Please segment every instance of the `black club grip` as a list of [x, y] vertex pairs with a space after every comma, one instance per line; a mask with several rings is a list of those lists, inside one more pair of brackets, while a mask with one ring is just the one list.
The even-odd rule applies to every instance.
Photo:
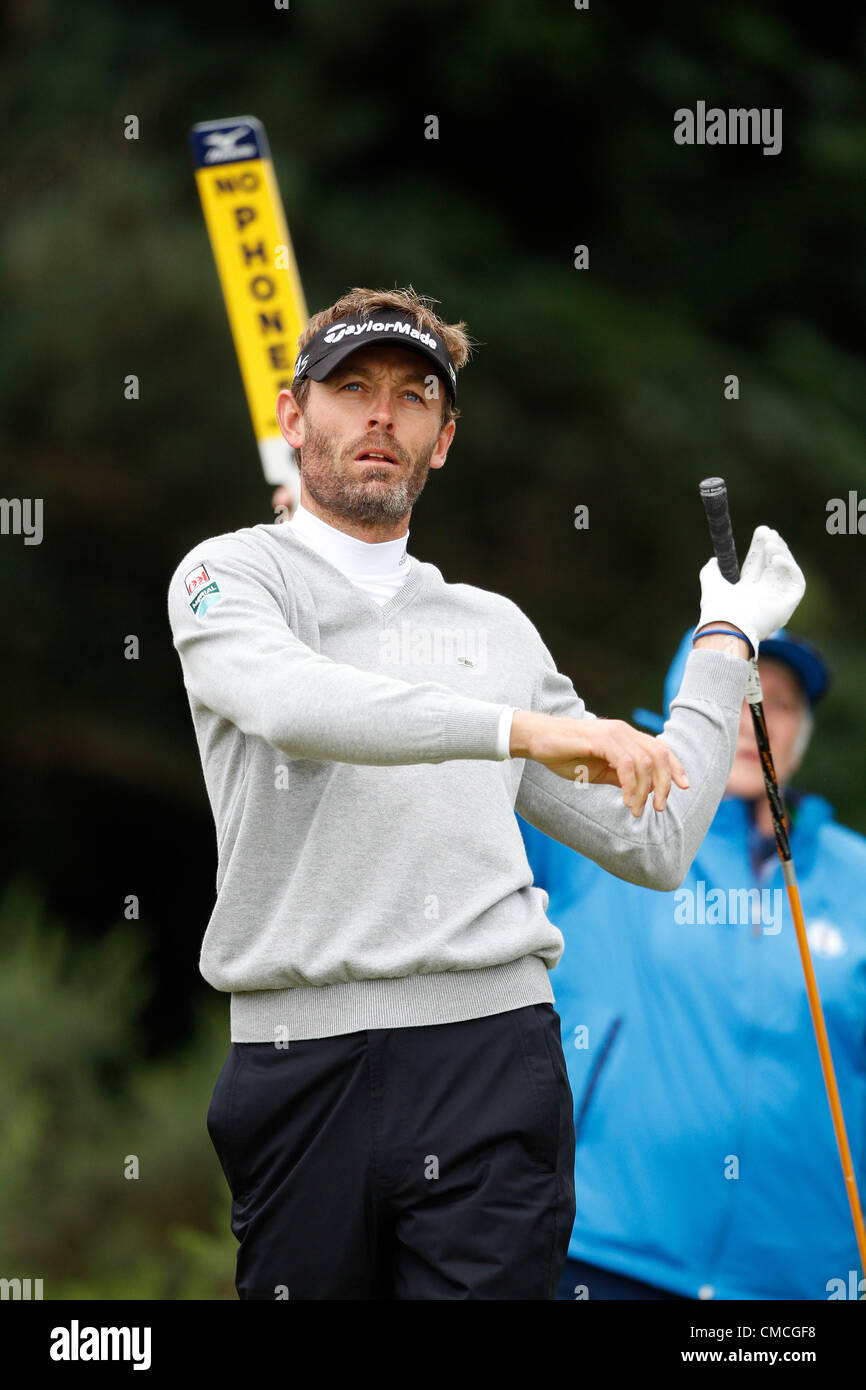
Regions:
[[722, 478], [714, 477], [703, 480], [700, 484], [700, 492], [706, 513], [715, 553], [722, 576], [730, 583], [736, 583], [739, 578], [739, 568], [728, 506], [726, 484]]

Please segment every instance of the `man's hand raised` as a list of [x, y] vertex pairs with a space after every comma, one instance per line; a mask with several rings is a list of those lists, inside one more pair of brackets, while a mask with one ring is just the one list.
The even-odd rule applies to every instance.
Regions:
[[652, 793], [654, 809], [664, 810], [672, 782], [685, 789], [689, 787], [689, 780], [678, 758], [660, 738], [640, 732], [623, 721], [598, 719], [575, 719], [517, 710], [512, 721], [510, 751], [512, 756], [537, 761], [565, 780], [621, 786], [625, 803], [636, 819], [642, 815], [648, 796]]

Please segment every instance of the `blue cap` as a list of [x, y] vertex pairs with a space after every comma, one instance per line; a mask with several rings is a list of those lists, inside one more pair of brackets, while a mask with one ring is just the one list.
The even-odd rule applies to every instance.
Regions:
[[[826, 692], [830, 681], [829, 667], [818, 649], [806, 639], [788, 633], [784, 627], [776, 630], [760, 643], [758, 661], [765, 657], [778, 660], [794, 671], [813, 709]], [[659, 734], [670, 714], [670, 706], [681, 685], [688, 656], [691, 650], [695, 628], [691, 628], [685, 634], [667, 673], [664, 690], [664, 717], [644, 709], [634, 709], [632, 716], [633, 722]]]

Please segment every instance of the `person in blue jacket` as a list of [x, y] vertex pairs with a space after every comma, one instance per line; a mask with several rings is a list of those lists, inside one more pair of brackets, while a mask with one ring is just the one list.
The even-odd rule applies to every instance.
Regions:
[[[736, 756], [724, 799], [681, 889], [663, 894], [621, 881], [518, 818], [535, 882], [549, 894], [547, 914], [565, 936], [565, 951], [552, 977], [574, 1103], [576, 1217], [558, 1298], [820, 1299], [862, 1297], [866, 1292], [788, 903], [748, 707], [744, 703]], [[791, 846], [858, 1186], [866, 1197], [866, 839], [835, 822], [827, 800], [789, 788], [811, 734], [813, 710], [828, 686], [827, 663], [811, 644], [780, 629], [760, 646], [759, 666], [774, 762], [791, 821]], [[687, 633], [667, 675], [664, 714], [678, 690], [693, 634]], [[662, 718], [637, 710], [633, 719], [661, 733]]]

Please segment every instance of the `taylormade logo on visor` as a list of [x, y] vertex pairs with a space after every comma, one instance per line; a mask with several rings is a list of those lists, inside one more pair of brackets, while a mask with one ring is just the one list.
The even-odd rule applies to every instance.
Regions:
[[429, 348], [436, 349], [438, 345], [437, 340], [425, 331], [423, 332], [402, 321], [388, 322], [378, 322], [368, 321], [363, 324], [354, 325], [338, 324], [331, 327], [325, 335], [323, 341], [331, 345], [339, 343], [345, 335], [359, 335], [370, 332], [397, 331], [423, 343]]

